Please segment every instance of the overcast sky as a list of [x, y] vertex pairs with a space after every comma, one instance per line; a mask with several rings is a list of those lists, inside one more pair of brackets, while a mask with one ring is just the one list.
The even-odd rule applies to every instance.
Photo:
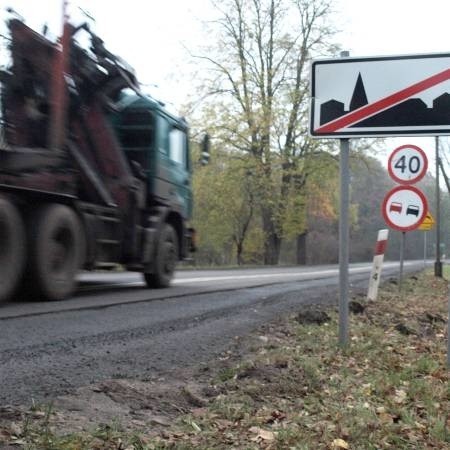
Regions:
[[[152, 95], [171, 104], [175, 110], [184, 99], [183, 93], [188, 89], [180, 84], [179, 77], [188, 58], [186, 48], [194, 49], [209, 38], [202, 33], [202, 22], [214, 16], [209, 0], [73, 0], [70, 4], [71, 15], [79, 19], [81, 15], [76, 7], [80, 6], [90, 12], [96, 19], [94, 30], [104, 39], [107, 46], [112, 52], [120, 55], [136, 69], [140, 80]], [[338, 11], [335, 17], [335, 27], [341, 30], [338, 39], [343, 48], [350, 51], [351, 56], [366, 56], [450, 52], [449, 30], [450, 0], [335, 0], [334, 7]], [[40, 30], [45, 22], [54, 34], [59, 34], [62, 0], [0, 0], [0, 7], [3, 13], [6, 6], [10, 6], [23, 16], [31, 27]]]
[[351, 52], [351, 56], [364, 56], [446, 52], [450, 52], [449, 33], [450, 0], [336, 0], [336, 7], [341, 8], [341, 18], [343, 26], [340, 38], [343, 47]]

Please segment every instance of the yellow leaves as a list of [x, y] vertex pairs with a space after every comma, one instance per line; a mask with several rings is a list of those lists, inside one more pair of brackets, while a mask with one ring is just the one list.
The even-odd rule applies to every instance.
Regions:
[[393, 399], [394, 402], [398, 404], [402, 404], [406, 401], [407, 397], [407, 393], [403, 390], [401, 389], [399, 389], [395, 391], [395, 395]]
[[362, 385], [363, 390], [363, 394], [366, 396], [370, 396], [371, 395], [373, 390], [372, 385], [371, 383], [367, 383]]
[[415, 423], [415, 427], [420, 430], [422, 431], [426, 431], [427, 429], [427, 427], [421, 423], [416, 421]]
[[333, 440], [331, 447], [333, 449], [342, 449], [346, 450], [350, 448], [348, 442], [342, 439], [338, 438], [338, 439]]
[[380, 423], [385, 424], [390, 424], [394, 422], [394, 416], [391, 415], [387, 413], [382, 413], [378, 415], [378, 416]]
[[387, 412], [385, 407], [378, 407], [376, 410], [377, 415], [379, 420], [381, 424], [391, 424], [397, 421], [398, 421], [398, 416], [390, 414]]

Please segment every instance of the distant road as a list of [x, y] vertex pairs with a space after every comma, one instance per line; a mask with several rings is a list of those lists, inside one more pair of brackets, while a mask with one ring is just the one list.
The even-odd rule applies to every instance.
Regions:
[[[171, 288], [160, 290], [145, 289], [138, 273], [85, 273], [80, 278], [79, 289], [74, 297], [63, 302], [23, 303], [12, 303], [0, 306], [0, 404], [15, 404], [46, 400], [63, 393], [71, 392], [74, 388], [114, 377], [142, 378], [163, 375], [174, 368], [190, 366], [212, 358], [229, 345], [234, 336], [244, 335], [256, 327], [271, 320], [280, 314], [295, 311], [310, 303], [335, 303], [338, 296], [338, 267], [332, 265], [307, 267], [277, 267], [239, 270], [219, 270], [179, 271]], [[352, 264], [350, 270], [352, 289], [366, 289], [371, 264]], [[384, 278], [395, 275], [398, 270], [398, 263], [386, 263], [384, 270]], [[405, 272], [419, 270], [423, 267], [423, 261], [405, 262]]]

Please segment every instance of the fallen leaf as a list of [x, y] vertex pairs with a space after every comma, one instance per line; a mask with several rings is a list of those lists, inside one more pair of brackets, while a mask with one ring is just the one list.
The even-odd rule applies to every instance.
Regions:
[[340, 439], [337, 439], [333, 440], [332, 447], [334, 449], [349, 449], [349, 445], [345, 440], [338, 438]]
[[407, 397], [407, 393], [403, 390], [400, 389], [395, 391], [394, 402], [398, 404], [404, 403]]
[[415, 424], [416, 428], [420, 429], [421, 430], [426, 430], [427, 428], [427, 427], [419, 422], [416, 421]]
[[392, 423], [393, 421], [393, 416], [387, 413], [379, 413], [378, 415], [380, 422], [385, 423]]
[[275, 433], [258, 427], [252, 427], [248, 430], [251, 432], [256, 434], [258, 435], [250, 440], [254, 441], [263, 440], [267, 441], [271, 441], [275, 440]]
[[219, 430], [222, 431], [233, 426], [233, 422], [228, 420], [222, 419], [216, 419], [214, 422]]
[[195, 408], [191, 410], [191, 414], [195, 417], [203, 417], [208, 414], [208, 409], [203, 407], [198, 407], [200, 408]]
[[11, 438], [11, 433], [9, 431], [2, 429], [0, 429], [0, 442], [8, 440]]

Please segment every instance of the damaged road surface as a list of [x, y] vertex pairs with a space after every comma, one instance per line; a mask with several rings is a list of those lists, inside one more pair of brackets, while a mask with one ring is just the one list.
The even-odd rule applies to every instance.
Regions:
[[[134, 287], [127, 274], [99, 274], [101, 290], [93, 290], [93, 279], [83, 281], [76, 296], [68, 301], [55, 303], [11, 303], [0, 307], [0, 405], [28, 405], [34, 402], [51, 402], [60, 395], [75, 393], [75, 389], [109, 380], [132, 379], [136, 382], [159, 379], [179, 370], [206, 364], [230, 346], [234, 337], [243, 336], [257, 327], [272, 320], [281, 314], [296, 311], [306, 304], [334, 304], [338, 296], [338, 276], [336, 265], [327, 267], [254, 269], [246, 271], [181, 272], [173, 287], [165, 290], [146, 290]], [[354, 290], [366, 289], [371, 264], [351, 266], [350, 279]], [[386, 264], [385, 277], [396, 275], [398, 264]], [[405, 271], [421, 270], [422, 262], [406, 264]], [[270, 278], [271, 271], [278, 276]], [[115, 288], [110, 286], [114, 278]]]

